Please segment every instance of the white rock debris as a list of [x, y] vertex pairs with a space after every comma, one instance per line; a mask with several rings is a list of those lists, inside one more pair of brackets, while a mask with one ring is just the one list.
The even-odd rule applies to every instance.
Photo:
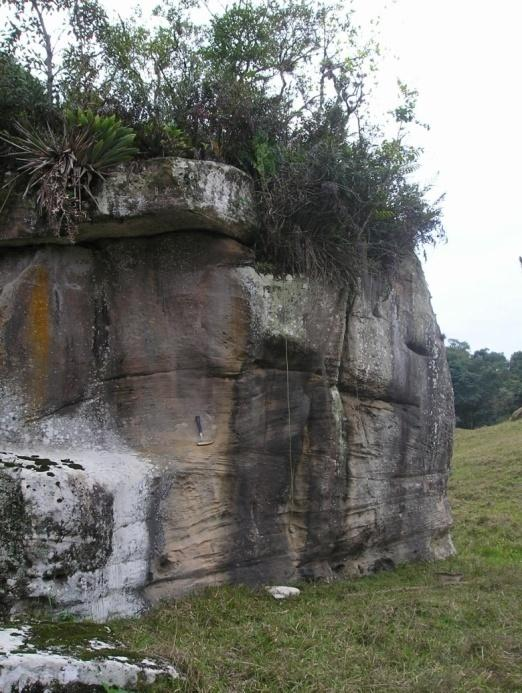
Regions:
[[173, 666], [161, 664], [148, 659], [136, 660], [121, 656], [100, 656], [101, 645], [110, 647], [110, 645], [94, 640], [92, 658], [85, 657], [85, 650], [80, 658], [72, 654], [49, 650], [39, 650], [31, 642], [31, 628], [26, 626], [0, 630], [0, 692], [5, 693], [19, 693], [36, 684], [52, 687], [70, 684], [101, 685], [130, 689], [139, 684], [141, 691], [144, 684], [153, 684], [161, 677], [174, 680], [181, 676]]
[[279, 600], [300, 596], [300, 590], [297, 588], [289, 586], [268, 586], [264, 588], [276, 599]]

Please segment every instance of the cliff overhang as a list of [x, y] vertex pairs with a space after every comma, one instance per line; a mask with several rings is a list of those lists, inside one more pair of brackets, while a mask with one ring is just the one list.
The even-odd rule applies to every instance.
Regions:
[[57, 233], [38, 217], [31, 199], [17, 200], [0, 226], [0, 246], [48, 244], [69, 244], [73, 240], [78, 243], [107, 238], [140, 237], [170, 232], [202, 229], [223, 234], [244, 243], [251, 243], [257, 224], [253, 194], [253, 181], [248, 175], [234, 167], [209, 161], [198, 161], [174, 157], [143, 160], [121, 165], [95, 191], [93, 200], [85, 203], [85, 220], [80, 221], [72, 239], [65, 231]]

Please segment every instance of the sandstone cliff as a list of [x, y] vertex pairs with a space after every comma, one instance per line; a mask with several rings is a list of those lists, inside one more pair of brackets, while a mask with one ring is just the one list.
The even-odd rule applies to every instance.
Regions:
[[[392, 279], [364, 277], [355, 296], [294, 277], [278, 278], [256, 271], [249, 245], [256, 223], [249, 178], [229, 166], [180, 160], [159, 160], [117, 172], [100, 194], [97, 218], [81, 227], [74, 245], [38, 226], [28, 210], [16, 210], [0, 232], [0, 588], [4, 610], [25, 609], [38, 602], [98, 618], [134, 612], [156, 598], [179, 594], [197, 585], [226, 581], [273, 582], [367, 572], [408, 560], [440, 558], [452, 552], [446, 491], [453, 425], [452, 393], [443, 346], [419, 262], [412, 255]], [[206, 446], [199, 446], [195, 417], [200, 417]]]

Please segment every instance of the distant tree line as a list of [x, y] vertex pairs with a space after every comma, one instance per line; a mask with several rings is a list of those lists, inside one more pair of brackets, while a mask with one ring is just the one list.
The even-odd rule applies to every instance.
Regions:
[[453, 383], [457, 426], [464, 428], [473, 428], [494, 424], [508, 417], [513, 411], [522, 406], [522, 351], [515, 352], [508, 361], [503, 353], [493, 352], [488, 349], [481, 349], [471, 353], [468, 343], [450, 338], [447, 348], [447, 357]]

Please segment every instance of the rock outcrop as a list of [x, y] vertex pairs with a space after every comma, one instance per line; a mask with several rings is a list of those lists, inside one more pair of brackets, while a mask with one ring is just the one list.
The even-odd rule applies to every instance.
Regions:
[[95, 691], [152, 690], [153, 684], [162, 684], [164, 690], [175, 689], [175, 680], [181, 678], [180, 673], [173, 667], [164, 662], [146, 659], [129, 650], [120, 642], [115, 640], [109, 627], [105, 626], [68, 623], [44, 623], [27, 626], [16, 623], [5, 629], [0, 629], [0, 690], [4, 693], [37, 693], [41, 691], [56, 693]]
[[[227, 581], [285, 583], [292, 579], [358, 575], [406, 561], [446, 557], [452, 550], [446, 489], [453, 428], [452, 392], [443, 345], [419, 262], [413, 256], [404, 261], [393, 278], [379, 280], [365, 275], [355, 296], [296, 277], [277, 278], [256, 271], [249, 243], [256, 224], [249, 178], [237, 170], [212, 163], [162, 160], [148, 162], [142, 171], [126, 169], [111, 178], [100, 194], [100, 213], [92, 224], [82, 227], [74, 245], [36, 226], [29, 213], [16, 212], [17, 223], [0, 231], [0, 501], [0, 584], [4, 609], [13, 611], [43, 604], [97, 618], [132, 613], [162, 596], [178, 595], [195, 586]], [[205, 445], [200, 445], [195, 418], [200, 417]]]
[[522, 420], [522, 407], [520, 408], [519, 408], [513, 412], [510, 418], [511, 421]]

